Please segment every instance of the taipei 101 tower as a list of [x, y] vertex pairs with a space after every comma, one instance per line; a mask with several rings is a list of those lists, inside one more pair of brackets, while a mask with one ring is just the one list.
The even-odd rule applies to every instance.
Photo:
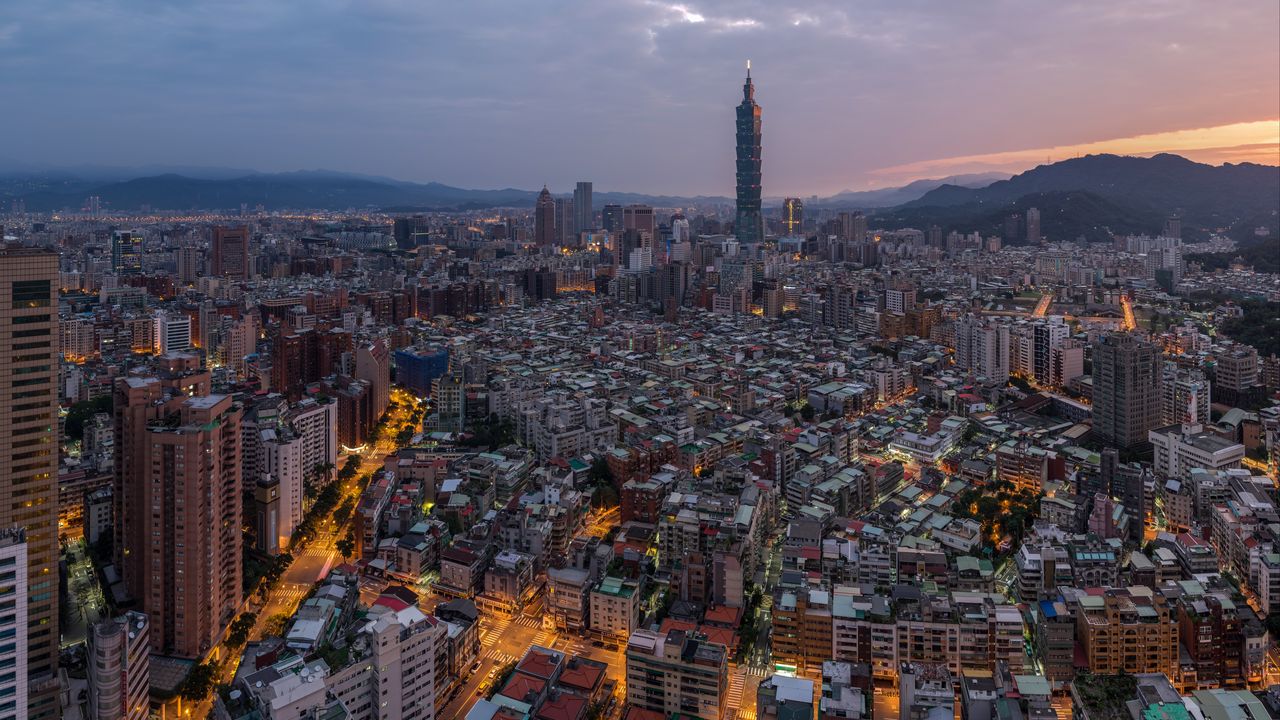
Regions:
[[758, 243], [764, 240], [764, 229], [761, 211], [761, 108], [754, 100], [754, 88], [750, 75], [750, 62], [748, 59], [746, 79], [743, 88], [743, 101], [736, 108], [736, 204], [735, 235], [740, 244]]

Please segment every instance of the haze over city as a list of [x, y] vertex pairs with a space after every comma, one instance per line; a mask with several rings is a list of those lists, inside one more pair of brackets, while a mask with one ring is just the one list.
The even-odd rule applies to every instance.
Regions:
[[1275, 69], [1280, 5], [1270, 2], [1218, 2], [1151, 0], [1133, 3], [668, 2], [655, 0], [562, 3], [274, 2], [58, 2], [8, 4], [0, 13], [0, 84], [7, 110], [0, 118], [0, 165], [49, 166], [172, 164], [226, 166], [273, 172], [320, 168], [479, 188], [569, 189], [579, 177], [593, 177], [599, 190], [728, 195], [733, 146], [722, 130], [745, 59], [751, 58], [768, 113], [764, 151], [767, 196], [827, 194], [976, 171], [1015, 172], [1090, 151], [1145, 155], [1168, 150], [1202, 162], [1280, 162], [1280, 74]]

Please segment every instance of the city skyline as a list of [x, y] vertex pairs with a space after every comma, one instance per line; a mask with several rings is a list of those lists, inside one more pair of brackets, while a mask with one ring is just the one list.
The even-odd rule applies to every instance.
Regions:
[[[372, 6], [196, 6], [145, 12], [134, 5], [104, 3], [85, 13], [67, 5], [35, 13], [14, 7], [0, 23], [0, 58], [22, 72], [9, 73], [0, 85], [23, 111], [0, 120], [5, 136], [25, 138], [20, 150], [8, 149], [0, 165], [132, 164], [153, 163], [233, 165], [269, 172], [318, 167], [469, 187], [568, 187], [585, 176], [602, 188], [728, 196], [733, 148], [723, 133], [729, 89], [749, 56], [771, 110], [768, 196], [827, 194], [989, 169], [1011, 172], [1085, 152], [1146, 154], [1170, 150], [1201, 161], [1278, 161], [1280, 76], [1275, 70], [1277, 8], [1244, 3], [1216, 6], [1211, 14], [1190, 3], [1150, 3], [1094, 13], [1082, 5], [991, 6], [964, 15], [877, 6], [625, 2], [566, 14], [535, 8]], [[71, 46], [58, 40], [81, 28], [86, 40]], [[78, 70], [92, 60], [95, 73]]]

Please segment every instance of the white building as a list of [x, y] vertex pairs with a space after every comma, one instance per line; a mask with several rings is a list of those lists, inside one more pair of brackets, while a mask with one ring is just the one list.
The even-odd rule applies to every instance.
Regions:
[[149, 717], [149, 656], [149, 622], [146, 614], [131, 611], [114, 619], [101, 622], [94, 626], [88, 636], [88, 671], [90, 714], [91, 720], [144, 720]]
[[0, 579], [0, 604], [12, 605], [12, 611], [0, 615], [0, 633], [11, 634], [8, 641], [0, 643], [0, 667], [8, 667], [8, 671], [0, 674], [0, 715], [15, 713], [12, 717], [25, 718], [28, 706], [27, 656], [28, 652], [28, 579], [27, 546], [24, 529], [0, 530]]
[[1244, 446], [1211, 433], [1205, 432], [1203, 426], [1198, 424], [1179, 424], [1165, 427], [1150, 431], [1148, 436], [1154, 450], [1153, 468], [1157, 475], [1179, 479], [1186, 478], [1191, 470], [1198, 468], [1214, 471], [1239, 467], [1245, 454]]

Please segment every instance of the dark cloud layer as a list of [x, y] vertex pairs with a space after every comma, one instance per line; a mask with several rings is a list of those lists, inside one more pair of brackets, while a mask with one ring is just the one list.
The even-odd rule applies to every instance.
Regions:
[[0, 136], [7, 140], [0, 154], [38, 163], [198, 163], [280, 170], [322, 167], [471, 186], [568, 187], [576, 179], [593, 179], [600, 188], [687, 193], [731, 190], [732, 106], [738, 101], [744, 59], [751, 58], [764, 114], [767, 195], [858, 189], [879, 178], [874, 170], [936, 159], [1093, 142], [1135, 135], [1277, 118], [1280, 108], [1280, 2], [1252, 1], [1142, 0], [1080, 3], [1001, 0], [982, 2], [744, 0], [676, 3], [652, 0], [515, 1], [269, 0], [243, 1], [54, 0], [5, 3], [0, 12]]

